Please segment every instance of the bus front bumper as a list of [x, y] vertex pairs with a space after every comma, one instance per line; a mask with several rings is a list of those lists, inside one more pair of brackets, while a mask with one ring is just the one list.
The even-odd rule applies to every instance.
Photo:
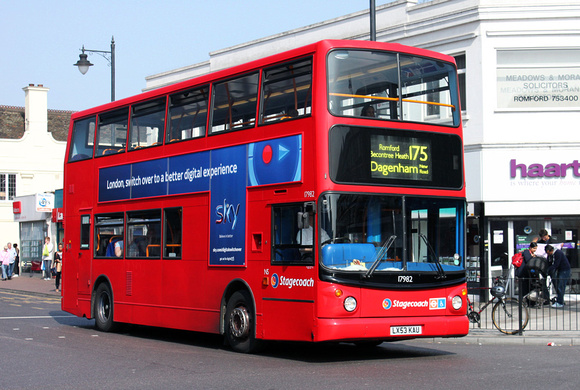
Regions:
[[313, 334], [313, 341], [317, 342], [328, 341], [351, 341], [374, 340], [384, 340], [393, 341], [414, 338], [449, 337], [463, 337], [469, 333], [469, 322], [467, 316], [462, 316], [403, 317], [381, 318], [355, 318], [335, 319], [319, 318]]

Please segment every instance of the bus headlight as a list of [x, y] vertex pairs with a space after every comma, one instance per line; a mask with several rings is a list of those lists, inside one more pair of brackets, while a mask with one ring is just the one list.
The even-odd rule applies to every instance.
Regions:
[[462, 306], [463, 300], [462, 302], [462, 298], [458, 295], [457, 295], [452, 298], [452, 306], [455, 310], [459, 310]]
[[344, 306], [345, 310], [349, 312], [353, 312], [356, 308], [357, 306], [357, 302], [355, 298], [351, 296], [348, 296], [344, 301]]

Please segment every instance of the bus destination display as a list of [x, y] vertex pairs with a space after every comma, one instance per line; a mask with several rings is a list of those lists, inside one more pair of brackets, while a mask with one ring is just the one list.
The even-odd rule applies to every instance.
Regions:
[[416, 138], [392, 136], [380, 134], [373, 134], [370, 138], [370, 169], [372, 178], [389, 179], [419, 180], [432, 181], [432, 170], [431, 147], [429, 140]]

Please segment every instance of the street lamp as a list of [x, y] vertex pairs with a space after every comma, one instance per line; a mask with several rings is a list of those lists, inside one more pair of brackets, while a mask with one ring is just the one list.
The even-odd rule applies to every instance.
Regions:
[[77, 66], [79, 70], [83, 75], [86, 74], [90, 66], [94, 65], [88, 61], [86, 52], [92, 53], [96, 53], [100, 55], [108, 61], [111, 68], [111, 101], [115, 101], [115, 48], [114, 35], [111, 41], [111, 51], [91, 50], [85, 49], [83, 44], [81, 51], [83, 52], [79, 56], [80, 58], [74, 66]]

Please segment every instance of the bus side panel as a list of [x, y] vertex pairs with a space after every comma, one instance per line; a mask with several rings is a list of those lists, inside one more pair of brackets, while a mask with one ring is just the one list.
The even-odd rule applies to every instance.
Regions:
[[[102, 272], [107, 272], [112, 281], [115, 304], [115, 321], [132, 323], [151, 326], [157, 326], [215, 333], [219, 332], [219, 317], [221, 296], [228, 280], [222, 274], [228, 270], [220, 269], [216, 270], [208, 269], [209, 237], [207, 223], [209, 216], [209, 193], [188, 196], [164, 205], [168, 208], [183, 204], [183, 233], [182, 238], [183, 250], [181, 259], [126, 259], [121, 274], [111, 266], [102, 268]], [[95, 275], [99, 274], [95, 266]]]
[[314, 302], [285, 302], [263, 299], [263, 338], [272, 340], [312, 341], [312, 335]]
[[263, 328], [263, 338], [268, 339], [308, 341], [312, 341], [312, 329], [313, 325], [316, 272], [315, 267], [301, 266], [286, 267], [282, 266], [271, 266], [269, 272], [269, 284], [262, 288]]

